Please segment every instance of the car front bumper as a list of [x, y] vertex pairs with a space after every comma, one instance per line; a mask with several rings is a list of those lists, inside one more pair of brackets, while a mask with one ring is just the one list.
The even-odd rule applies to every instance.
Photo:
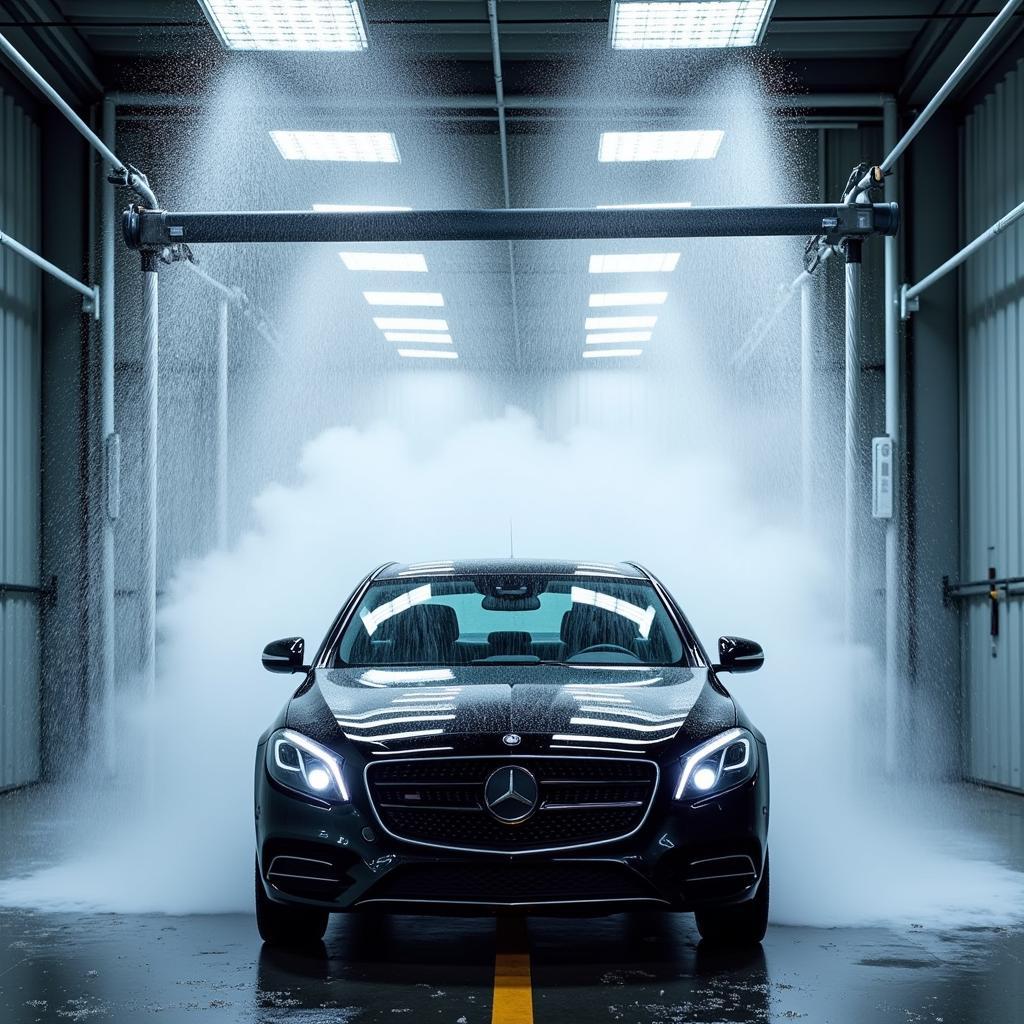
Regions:
[[768, 811], [767, 758], [755, 777], [732, 791], [697, 802], [676, 802], [662, 785], [641, 828], [627, 839], [537, 854], [472, 853], [410, 843], [385, 832], [364, 791], [355, 790], [351, 804], [321, 806], [279, 788], [265, 773], [261, 747], [257, 755], [255, 800], [258, 865], [267, 896], [276, 902], [317, 906], [336, 911], [372, 909], [400, 912], [483, 914], [512, 910], [573, 915], [616, 912], [637, 907], [689, 910], [715, 904], [741, 903], [753, 897], [762, 875], [767, 847]]

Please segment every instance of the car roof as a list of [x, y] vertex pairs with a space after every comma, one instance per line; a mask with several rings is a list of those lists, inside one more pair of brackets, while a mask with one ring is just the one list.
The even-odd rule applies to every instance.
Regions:
[[381, 568], [375, 575], [375, 580], [390, 580], [421, 576], [540, 575], [549, 575], [617, 577], [627, 579], [647, 579], [647, 575], [635, 565], [625, 562], [512, 558], [494, 558], [490, 559], [443, 560], [412, 563], [391, 563]]

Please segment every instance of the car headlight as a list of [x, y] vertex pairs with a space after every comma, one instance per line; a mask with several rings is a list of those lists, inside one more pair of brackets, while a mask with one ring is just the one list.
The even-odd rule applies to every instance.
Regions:
[[272, 778], [283, 786], [324, 800], [349, 801], [349, 795], [342, 772], [343, 759], [327, 748], [301, 734], [289, 729], [284, 729], [273, 734], [267, 746], [266, 761], [267, 769]]
[[682, 760], [682, 768], [674, 799], [695, 799], [723, 792], [743, 783], [753, 777], [757, 769], [756, 745], [751, 734], [744, 729], [733, 728], [716, 736], [690, 751]]

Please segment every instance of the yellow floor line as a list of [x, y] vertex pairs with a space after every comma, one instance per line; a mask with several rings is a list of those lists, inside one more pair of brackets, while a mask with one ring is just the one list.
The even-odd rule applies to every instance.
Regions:
[[492, 1017], [492, 1024], [533, 1024], [533, 1003], [528, 938], [525, 918], [517, 917], [512, 918], [498, 917], [497, 922], [497, 947], [495, 966]]

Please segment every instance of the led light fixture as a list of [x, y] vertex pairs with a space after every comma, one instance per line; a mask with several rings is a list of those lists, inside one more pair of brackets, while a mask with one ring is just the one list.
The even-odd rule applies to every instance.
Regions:
[[683, 130], [679, 131], [618, 132], [614, 131], [601, 133], [598, 156], [599, 162], [633, 162], [699, 160], [713, 159], [717, 155], [724, 133], [720, 130]]
[[287, 160], [400, 163], [400, 156], [394, 134], [390, 132], [347, 132], [274, 130], [269, 133], [282, 156]]
[[347, 269], [355, 271], [388, 271], [425, 273], [428, 269], [424, 255], [416, 253], [341, 252], [339, 254]]
[[385, 339], [391, 342], [414, 343], [449, 344], [453, 343], [451, 334], [416, 331], [385, 331]]
[[374, 317], [374, 323], [381, 331], [432, 331], [449, 332], [447, 320], [438, 318], [379, 317]]
[[371, 204], [338, 204], [314, 203], [311, 208], [316, 212], [406, 212], [411, 211], [413, 207], [403, 206], [375, 205]]
[[695, 49], [755, 46], [761, 44], [775, 0], [613, 0], [610, 27], [611, 47], [617, 49]]
[[648, 273], [671, 272], [675, 270], [681, 253], [669, 253], [602, 254], [590, 255], [589, 272], [593, 274], [604, 273]]
[[586, 317], [585, 326], [586, 331], [622, 330], [647, 329], [655, 327], [657, 316], [639, 315], [641, 316], [602, 316]]
[[606, 358], [629, 357], [637, 357], [642, 355], [642, 349], [590, 349], [583, 352], [583, 358]]
[[444, 307], [444, 299], [442, 293], [426, 292], [372, 291], [364, 291], [364, 298], [371, 305]]
[[651, 341], [652, 331], [618, 331], [605, 333], [591, 334], [586, 335], [586, 344], [590, 345], [609, 344], [641, 343]]
[[450, 359], [458, 359], [458, 353], [451, 350], [406, 349], [397, 349], [399, 356], [406, 358]]
[[616, 204], [596, 205], [595, 209], [675, 209], [690, 208], [693, 202], [687, 201], [680, 201], [678, 202], [642, 203]]
[[367, 34], [361, 5], [355, 0], [198, 0], [224, 48], [231, 50], [352, 51], [367, 50]]
[[667, 292], [624, 292], [620, 293], [591, 293], [588, 304], [591, 308], [662, 305], [667, 299]]

